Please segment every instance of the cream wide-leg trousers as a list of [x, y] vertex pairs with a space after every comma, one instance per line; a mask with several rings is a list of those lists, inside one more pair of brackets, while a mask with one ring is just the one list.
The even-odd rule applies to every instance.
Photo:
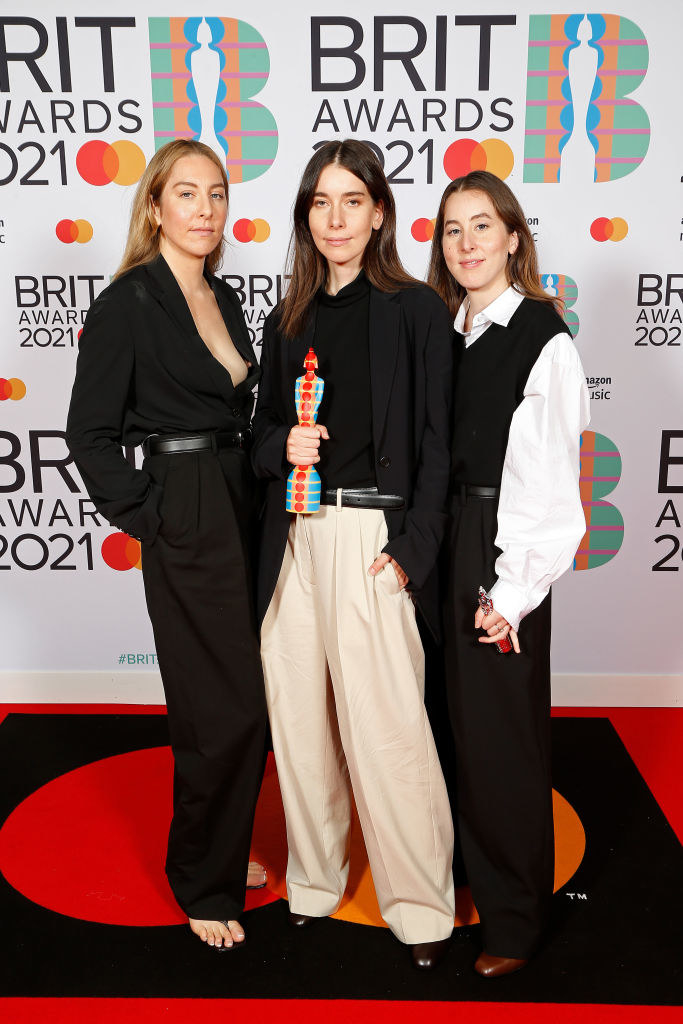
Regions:
[[321, 917], [337, 911], [347, 884], [351, 808], [349, 778], [352, 787], [382, 917], [399, 940], [411, 944], [447, 938], [453, 929], [454, 897], [452, 873], [453, 829], [447, 793], [424, 703], [424, 658], [410, 595], [400, 589], [391, 564], [373, 578], [367, 570], [388, 540], [383, 511], [338, 506], [322, 506], [317, 514], [293, 518], [278, 582], [262, 627], [262, 655], [273, 742], [287, 826], [288, 845], [287, 890], [292, 912]]

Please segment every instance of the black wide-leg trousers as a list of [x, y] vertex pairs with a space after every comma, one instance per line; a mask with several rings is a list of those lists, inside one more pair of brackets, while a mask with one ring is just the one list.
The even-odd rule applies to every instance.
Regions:
[[445, 652], [447, 693], [456, 751], [457, 804], [462, 852], [473, 898], [482, 922], [483, 947], [490, 955], [529, 958], [547, 921], [553, 888], [554, 848], [550, 750], [550, 595], [521, 623], [519, 637], [522, 654], [499, 654], [492, 645], [481, 644], [473, 624], [480, 584], [488, 590], [495, 580], [494, 562], [501, 551], [493, 545], [497, 530], [497, 500], [471, 498], [454, 500], [451, 510], [450, 541], [448, 552], [448, 589], [445, 607]]
[[236, 919], [243, 909], [254, 813], [264, 765], [266, 706], [254, 611], [250, 557], [254, 486], [248, 457], [242, 450], [222, 450], [215, 454], [210, 452], [157, 455], [146, 458], [144, 467], [163, 488], [160, 510], [162, 525], [154, 544], [143, 546], [142, 567], [147, 601], [166, 698], [174, 769], [173, 812], [165, 871], [176, 899], [189, 918], [219, 920]]

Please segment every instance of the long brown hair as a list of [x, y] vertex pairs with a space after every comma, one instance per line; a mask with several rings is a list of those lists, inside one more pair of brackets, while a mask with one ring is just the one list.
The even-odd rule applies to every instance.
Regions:
[[490, 199], [497, 214], [503, 222], [509, 234], [516, 232], [518, 240], [517, 250], [510, 255], [506, 267], [507, 282], [524, 296], [550, 305], [562, 316], [563, 304], [561, 298], [548, 295], [541, 286], [535, 244], [521, 206], [511, 190], [501, 179], [488, 171], [474, 171], [452, 181], [442, 195], [433, 235], [428, 277], [428, 282], [438, 293], [446, 303], [454, 318], [466, 295], [466, 289], [458, 283], [448, 269], [443, 253], [443, 240], [446, 202], [452, 194], [468, 191], [482, 192]]
[[396, 247], [396, 212], [394, 198], [379, 160], [371, 146], [358, 140], [328, 141], [317, 150], [305, 168], [294, 205], [292, 234], [290, 239], [287, 261], [291, 276], [289, 287], [280, 307], [280, 329], [290, 338], [297, 336], [304, 328], [314, 296], [326, 280], [327, 262], [316, 247], [311, 234], [308, 219], [318, 181], [325, 166], [336, 164], [351, 172], [364, 183], [374, 203], [383, 206], [383, 220], [381, 226], [373, 231], [363, 255], [363, 268], [370, 283], [381, 292], [392, 292], [418, 283], [403, 267]]
[[[152, 261], [160, 252], [160, 231], [154, 215], [153, 204], [158, 205], [162, 191], [169, 179], [173, 165], [180, 158], [197, 155], [206, 157], [214, 163], [219, 171], [227, 199], [228, 193], [228, 181], [226, 171], [215, 152], [204, 144], [194, 140], [176, 140], [163, 145], [151, 159], [138, 184], [133, 201], [127, 241], [121, 263], [114, 276], [118, 278], [132, 268]], [[224, 245], [223, 238], [213, 251], [206, 256], [205, 263], [206, 269], [212, 274], [220, 266]]]

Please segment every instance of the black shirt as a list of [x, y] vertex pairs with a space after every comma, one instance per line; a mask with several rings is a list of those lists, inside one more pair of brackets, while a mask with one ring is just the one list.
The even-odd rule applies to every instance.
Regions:
[[317, 297], [317, 315], [313, 346], [318, 358], [318, 375], [324, 379], [325, 387], [317, 421], [327, 426], [330, 438], [320, 444], [320, 463], [316, 465], [324, 488], [376, 486], [372, 436], [372, 410], [369, 347], [369, 315], [370, 285], [362, 270], [358, 276], [335, 295], [329, 295], [322, 288]]

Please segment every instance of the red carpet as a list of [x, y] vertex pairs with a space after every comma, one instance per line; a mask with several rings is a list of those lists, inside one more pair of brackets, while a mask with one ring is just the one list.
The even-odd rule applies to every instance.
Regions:
[[339, 1000], [201, 1000], [113, 999], [1, 999], [0, 1008], [7, 1015], [2, 1018], [9, 1024], [76, 1024], [87, 1021], [100, 1024], [197, 1024], [201, 1021], [223, 1021], [227, 1024], [307, 1024], [316, 1021], [332, 1024], [415, 1024], [426, 1020], [430, 1024], [523, 1024], [667, 1024], [680, 1024], [682, 1012], [680, 1007], [457, 1002], [403, 1003], [378, 1001], [366, 1002]]
[[580, 717], [593, 718], [604, 717], [610, 720], [639, 771], [680, 840], [683, 842], [683, 708], [553, 708], [553, 717]]
[[[59, 980], [45, 985], [40, 941], [34, 940], [29, 932], [18, 939], [24, 950], [20, 969], [25, 980], [18, 984], [0, 982], [0, 992], [45, 992], [48, 998], [0, 998], [0, 1020], [13, 1024], [45, 1022], [49, 1024], [79, 1024], [95, 1020], [100, 1024], [126, 1021], [132, 1024], [191, 1021], [207, 1014], [211, 1017], [227, 1014], [250, 1024], [261, 1021], [296, 1022], [324, 1019], [325, 1024], [346, 1024], [352, 1017], [355, 1024], [390, 1022], [407, 1024], [427, 1015], [430, 1023], [452, 1022], [457, 1013], [469, 1024], [523, 1024], [567, 1024], [600, 1022], [626, 1024], [683, 1020], [681, 1005], [639, 1005], [628, 964], [623, 962], [623, 990], [605, 989], [606, 996], [599, 990], [579, 1003], [572, 1003], [565, 984], [538, 986], [533, 975], [538, 969], [536, 962], [514, 979], [482, 984], [485, 990], [472, 989], [469, 930], [463, 928], [457, 955], [452, 958], [449, 991], [444, 991], [443, 978], [420, 978], [426, 1001], [414, 1002], [408, 994], [412, 986], [405, 987], [406, 999], [401, 999], [401, 987], [391, 993], [392, 999], [358, 998], [309, 998], [305, 996], [343, 995], [352, 990], [342, 985], [333, 991], [327, 988], [324, 977], [308, 987], [295, 983], [304, 962], [296, 958], [306, 950], [289, 948], [289, 936], [282, 939], [283, 962], [289, 955], [293, 979], [291, 991], [300, 998], [260, 998], [260, 992], [269, 992], [269, 981], [273, 976], [273, 951], [264, 953], [260, 970], [258, 962], [254, 963], [254, 998], [232, 998], [213, 983], [212, 976], [239, 977], [243, 972], [237, 955], [217, 971], [212, 961], [208, 987], [201, 979], [205, 968], [200, 959], [195, 989], [185, 989], [187, 995], [206, 992], [207, 998], [155, 998], [158, 992], [174, 991], [171, 987], [151, 987], [149, 998], [125, 998], [127, 992], [133, 995], [145, 990], [130, 983], [123, 955], [119, 967], [122, 988], [108, 986], [60, 988]], [[2, 868], [15, 893], [23, 893], [37, 907], [56, 912], [56, 921], [102, 922], [91, 927], [109, 929], [109, 933], [169, 934], [182, 941], [184, 929], [156, 927], [150, 933], [147, 926], [174, 925], [183, 919], [168, 890], [158, 885], [159, 865], [163, 856], [164, 830], [169, 813], [169, 756], [166, 748], [135, 741], [136, 733], [124, 753], [96, 757], [85, 752], [71, 761], [80, 767], [56, 770], [46, 776], [48, 781], [27, 779], [25, 796], [11, 807], [0, 845], [5, 854], [14, 841], [20, 853], [12, 863], [5, 855]], [[683, 808], [681, 798], [683, 771], [683, 711], [676, 709], [562, 709], [555, 709], [555, 718], [584, 719], [609, 719], [629, 755], [680, 840], [683, 836]], [[159, 716], [164, 708], [131, 706], [0, 705], [0, 725], [8, 714], [19, 713], [28, 716], [43, 716], [43, 737], [52, 716], [92, 715], [101, 722], [111, 716], [131, 715], [130, 721], [150, 721], [139, 716]], [[277, 958], [280, 907], [264, 905], [278, 899], [276, 893], [265, 890], [251, 894], [251, 907], [264, 906], [250, 925], [250, 934], [261, 951], [269, 941]], [[647, 884], [644, 877], [619, 876], [608, 860], [598, 858], [599, 871], [612, 872], [608, 906], [619, 892], [626, 903]], [[329, 922], [333, 932], [324, 934], [321, 928], [320, 950], [329, 949], [329, 941], [343, 943], [336, 969], [347, 967], [350, 978], [363, 960], [352, 962], [347, 941], [353, 933], [342, 929], [359, 927]], [[105, 893], [96, 870], [104, 841], [121, 876]], [[33, 848], [24, 841], [27, 834], [35, 834], [35, 823], [41, 823], [50, 854], [47, 860], [38, 840]], [[580, 976], [583, 948], [569, 956], [562, 974]], [[675, 1002], [676, 981], [667, 996], [645, 989], [643, 1003]], [[385, 957], [386, 933], [378, 939], [365, 966], [372, 982], [373, 956]], [[564, 963], [561, 948], [564, 935], [562, 923], [554, 941], [560, 956], [549, 960], [551, 972]], [[589, 862], [581, 878], [598, 895], [597, 879]], [[129, 811], [134, 805], [135, 811], [127, 815], [127, 827], [112, 829], [111, 820], [121, 821], [121, 807]], [[181, 964], [175, 957], [179, 948], [185, 956], [185, 945], [171, 946], [165, 962]], [[586, 770], [601, 775], [601, 748]], [[605, 757], [604, 773], [608, 778], [616, 756], [614, 748]], [[563, 739], [561, 746], [566, 767], [574, 745]], [[103, 993], [101, 998], [75, 998], [67, 992]], [[95, 964], [114, 954], [91, 949]], [[188, 944], [188, 962], [178, 969], [187, 968], [198, 951]], [[52, 947], [53, 971], [59, 967], [59, 950]], [[581, 927], [581, 915], [573, 923], [579, 930], [593, 927], [589, 920]], [[79, 971], [73, 961], [63, 965], [65, 973]], [[594, 831], [587, 837], [599, 846], [603, 839]], [[510, 998], [511, 1002], [486, 1002], [487, 997]], [[126, 797], [141, 788], [145, 791], [135, 801]], [[617, 793], [614, 777], [607, 785], [607, 792]], [[77, 824], [85, 820], [89, 827], [85, 833]], [[400, 972], [403, 950], [396, 950]], [[518, 1001], [532, 999], [536, 993], [544, 1002]], [[52, 997], [50, 993], [65, 991], [63, 998]], [[561, 1001], [549, 1002], [546, 995], [557, 996]], [[251, 950], [246, 950], [242, 964], [246, 965]], [[42, 984], [32, 984], [32, 971]], [[584, 752], [580, 747], [575, 753], [583, 760]], [[643, 958], [640, 952], [638, 968], [643, 970]], [[370, 984], [366, 990], [381, 992]], [[442, 993], [457, 1002], [443, 1000]], [[377, 934], [380, 929], [362, 929]], [[456, 995], [462, 987], [462, 1002]], [[4, 969], [0, 958], [0, 979]], [[353, 915], [346, 921], [361, 920]], [[55, 828], [49, 827], [53, 815]], [[683, 947], [678, 961], [683, 962]]]

